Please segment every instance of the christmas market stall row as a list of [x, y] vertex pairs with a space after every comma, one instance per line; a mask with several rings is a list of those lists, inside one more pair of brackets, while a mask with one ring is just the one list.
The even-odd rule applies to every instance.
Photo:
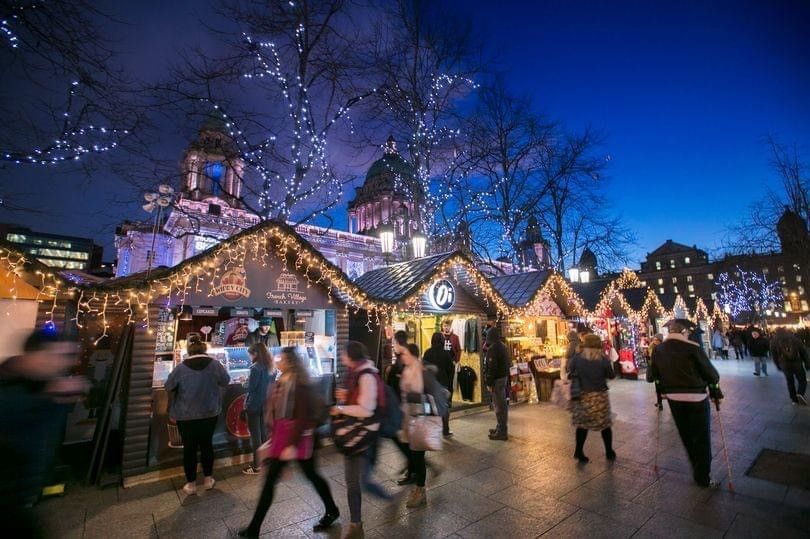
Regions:
[[186, 357], [186, 340], [193, 333], [208, 343], [208, 353], [226, 367], [231, 381], [224, 394], [223, 409], [213, 438], [216, 457], [240, 461], [250, 451], [248, 427], [241, 413], [244, 408], [244, 386], [251, 363], [247, 347], [253, 342], [264, 341], [276, 358], [283, 346], [297, 347], [325, 398], [330, 398], [339, 365], [339, 352], [349, 337], [349, 315], [360, 308], [375, 325], [387, 305], [373, 301], [343, 273], [286, 224], [269, 221], [253, 227], [172, 268], [162, 268], [89, 286], [76, 285], [57, 278], [45, 290], [60, 299], [41, 303], [45, 321], [60, 331], [76, 325], [83, 344], [85, 372], [96, 381], [97, 396], [87, 417], [76, 419], [92, 425], [94, 456], [89, 466], [91, 482], [101, 476], [104, 461], [119, 461], [125, 485], [161, 477], [182, 464], [182, 439], [168, 415], [168, 396], [163, 386], [171, 371]]
[[372, 324], [362, 311], [351, 317], [352, 323], [350, 333], [353, 339], [365, 342], [383, 372], [393, 361], [392, 341], [396, 331], [405, 331], [409, 342], [417, 345], [423, 354], [430, 346], [434, 334], [441, 334], [444, 349], [451, 353], [456, 365], [454, 376], [452, 401], [455, 408], [481, 404], [486, 398], [483, 371], [486, 327], [502, 323], [510, 308], [489, 280], [467, 256], [458, 251], [429, 256], [391, 265], [365, 273], [357, 279], [356, 284], [377, 301], [386, 303], [391, 314], [382, 325]]

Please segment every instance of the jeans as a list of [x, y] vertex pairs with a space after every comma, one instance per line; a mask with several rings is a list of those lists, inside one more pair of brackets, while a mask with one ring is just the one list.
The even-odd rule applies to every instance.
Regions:
[[267, 440], [267, 433], [266, 424], [264, 420], [264, 412], [262, 410], [254, 412], [247, 412], [247, 420], [249, 428], [251, 444], [254, 452], [253, 461], [253, 468], [257, 469], [261, 466], [261, 462], [259, 460], [258, 448]]
[[451, 399], [448, 399], [447, 407], [447, 411], [445, 413], [442, 417], [443, 433], [445, 435], [450, 433], [449, 421], [450, 417], [450, 410], [452, 406], [452, 402]]
[[425, 451], [418, 451], [410, 450], [409, 467], [409, 473], [415, 475], [416, 485], [418, 487], [424, 487], [426, 482], [426, 470]]
[[710, 403], [708, 398], [701, 402], [682, 402], [668, 399], [671, 412], [681, 439], [684, 445], [693, 469], [693, 476], [695, 481], [702, 486], [708, 486], [710, 481], [711, 462], [712, 458], [710, 427]]
[[740, 344], [740, 346], [735, 345], [734, 347], [736, 358], [738, 360], [743, 358], [743, 348]]
[[392, 499], [382, 486], [372, 480], [373, 471], [377, 458], [378, 445], [381, 439], [377, 438], [369, 447], [364, 454], [365, 456], [364, 467], [361, 480], [363, 489], [376, 497], [386, 500]]
[[[276, 459], [271, 459], [266, 463], [267, 471], [266, 479], [253, 516], [247, 529], [258, 535], [263, 521], [272, 503], [275, 485], [279, 478], [281, 473], [287, 462]], [[328, 485], [325, 479], [316, 472], [314, 457], [306, 460], [297, 461], [305, 476], [314, 487], [324, 505], [326, 513], [338, 513], [338, 508], [335, 503]]]
[[761, 373], [767, 375], [767, 356], [754, 356], [755, 372], [757, 375]]
[[[795, 366], [785, 366], [783, 369], [786, 379], [789, 393], [791, 400], [795, 402], [797, 401], [797, 394], [804, 396], [807, 388], [807, 375], [803, 365], [800, 364]], [[798, 384], [798, 390], [797, 392], [796, 384]]]
[[214, 453], [212, 440], [218, 416], [208, 418], [189, 420], [178, 420], [177, 425], [183, 441], [183, 463], [186, 480], [191, 483], [196, 481], [197, 473], [197, 452], [199, 448], [204, 476], [211, 476], [213, 472]]
[[497, 421], [496, 432], [497, 435], [508, 435], [508, 408], [506, 398], [506, 391], [508, 384], [508, 377], [504, 377], [496, 379], [493, 388], [493, 404]]

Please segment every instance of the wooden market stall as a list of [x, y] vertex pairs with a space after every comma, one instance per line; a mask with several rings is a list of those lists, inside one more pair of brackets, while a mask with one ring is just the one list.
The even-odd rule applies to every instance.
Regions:
[[448, 252], [391, 265], [365, 273], [355, 282], [372, 300], [388, 305], [388, 313], [384, 319], [372, 319], [365, 310], [351, 314], [351, 338], [365, 342], [382, 370], [389, 366], [393, 359], [391, 344], [394, 332], [402, 329], [408, 333], [409, 342], [416, 343], [422, 353], [429, 347], [433, 333], [441, 331], [442, 323], [448, 322], [458, 338], [461, 349], [454, 387], [453, 407], [481, 404], [485, 399], [483, 376], [483, 360], [484, 330], [487, 325], [495, 323], [506, 314], [508, 307], [487, 278], [477, 270], [471, 260], [460, 252]]

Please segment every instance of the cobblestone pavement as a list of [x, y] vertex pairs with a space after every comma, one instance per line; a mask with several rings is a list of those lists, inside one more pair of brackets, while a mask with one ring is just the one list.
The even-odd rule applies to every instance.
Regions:
[[[751, 361], [716, 361], [726, 396], [722, 414], [733, 469], [735, 493], [729, 492], [716, 418], [713, 414], [714, 478], [723, 480], [723, 488], [714, 492], [696, 487], [691, 480], [689, 466], [668, 410], [661, 413], [659, 475], [654, 474], [657, 420], [651, 386], [641, 381], [617, 380], [611, 383], [611, 399], [616, 418], [613, 432], [618, 459], [612, 466], [604, 459], [600, 436], [592, 432], [585, 447], [591, 463], [579, 466], [572, 457], [575, 436], [567, 413], [550, 405], [519, 405], [510, 410], [510, 442], [488, 441], [487, 429], [495, 424], [491, 411], [453, 420], [454, 437], [442, 452], [429, 454], [429, 459], [442, 473], [428, 475], [428, 507], [408, 510], [401, 495], [392, 505], [364, 497], [364, 520], [367, 537], [513, 537], [778, 537], [810, 537], [810, 491], [750, 478], [743, 475], [763, 447], [810, 454], [810, 407], [793, 406], [788, 400], [783, 376], [777, 370], [768, 377], [754, 378]], [[250, 519], [262, 478], [243, 476], [238, 467], [216, 470], [217, 488], [188, 498], [180, 490], [182, 478], [129, 489], [74, 488], [63, 498], [45, 500], [36, 509], [52, 537], [230, 537]], [[297, 472], [289, 472], [276, 491], [276, 498], [261, 530], [267, 537], [314, 537], [311, 528], [323, 510], [314, 492]], [[348, 518], [341, 456], [329, 447], [319, 453], [321, 471], [328, 477], [345, 522]], [[391, 442], [384, 442], [376, 475], [392, 493], [403, 491], [394, 481], [403, 462]], [[325, 536], [339, 537], [339, 523]]]

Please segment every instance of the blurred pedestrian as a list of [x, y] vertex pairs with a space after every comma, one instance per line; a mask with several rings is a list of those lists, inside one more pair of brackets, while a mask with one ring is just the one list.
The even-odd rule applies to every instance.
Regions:
[[[455, 370], [454, 361], [452, 355], [445, 347], [445, 336], [441, 333], [437, 332], [433, 334], [431, 341], [431, 346], [425, 353], [423, 357], [423, 363], [434, 367], [437, 381], [452, 394], [453, 377]], [[450, 411], [448, 406], [447, 412], [442, 416], [443, 434], [446, 438], [452, 436], [449, 426], [449, 415]]]
[[723, 336], [719, 328], [715, 328], [712, 334], [711, 344], [715, 354], [715, 358], [722, 358], [723, 356], [724, 343]]
[[361, 539], [364, 535], [362, 517], [362, 498], [361, 485], [373, 494], [385, 499], [389, 498], [382, 488], [371, 480], [371, 469], [369, 463], [369, 452], [377, 442], [377, 436], [380, 426], [380, 404], [385, 403], [382, 382], [365, 346], [359, 342], [349, 341], [341, 357], [342, 364], [348, 369], [345, 386], [337, 391], [337, 405], [332, 408], [330, 413], [334, 416], [346, 416], [359, 420], [352, 423], [348, 434], [351, 438], [351, 452], [344, 451], [344, 472], [350, 516], [350, 523], [342, 535], [342, 539]]
[[612, 446], [612, 420], [606, 380], [616, 378], [612, 364], [603, 352], [602, 340], [596, 334], [587, 334], [583, 339], [580, 351], [573, 357], [568, 366], [569, 376], [578, 378], [581, 389], [580, 399], [571, 400], [572, 422], [576, 429], [576, 446], [574, 457], [585, 464], [589, 461], [584, 452], [584, 446], [589, 430], [600, 431], [604, 443], [606, 458], [612, 461], [617, 457]]
[[734, 348], [736, 359], [739, 360], [743, 359], [744, 355], [744, 348], [743, 337], [739, 330], [734, 330], [730, 332], [730, 339], [732, 347]]
[[750, 354], [753, 358], [754, 362], [755, 370], [753, 374], [756, 376], [760, 376], [760, 372], [766, 376], [768, 376], [767, 369], [767, 358], [770, 348], [768, 339], [761, 333], [759, 329], [755, 329], [751, 331], [751, 337], [749, 347]]
[[255, 475], [260, 473], [261, 462], [259, 456], [259, 448], [267, 439], [267, 432], [265, 418], [265, 405], [270, 388], [274, 380], [275, 369], [272, 358], [266, 346], [262, 342], [257, 342], [248, 347], [248, 353], [253, 361], [248, 375], [245, 408], [250, 435], [250, 439], [254, 454], [253, 463], [242, 471], [247, 475]]
[[3, 537], [35, 537], [41, 533], [30, 509], [38, 500], [51, 470], [70, 407], [86, 392], [88, 386], [83, 377], [69, 377], [69, 371], [77, 362], [78, 344], [51, 330], [36, 330], [26, 339], [22, 355], [12, 357], [0, 364], [0, 516], [0, 531]]
[[806, 406], [807, 373], [805, 369], [810, 367], [810, 357], [804, 343], [795, 335], [784, 329], [778, 329], [771, 350], [775, 366], [785, 374], [790, 399], [793, 403]]
[[[686, 449], [693, 471], [693, 478], [700, 486], [713, 488], [718, 485], [710, 478], [712, 454], [710, 428], [710, 409], [709, 396], [717, 402], [724, 397], [719, 388], [719, 375], [699, 345], [687, 337], [695, 325], [687, 319], [673, 319], [668, 324], [669, 332], [663, 343], [656, 347], [653, 356], [651, 377], [669, 403], [670, 409], [681, 439]], [[708, 386], [709, 395], [706, 392]]]
[[485, 371], [484, 376], [488, 391], [491, 393], [497, 422], [496, 428], [490, 430], [489, 438], [493, 440], [508, 441], [508, 405], [506, 399], [506, 392], [508, 387], [510, 363], [506, 346], [502, 341], [500, 331], [497, 327], [492, 327], [487, 334], [488, 348], [486, 354]]
[[309, 374], [303, 360], [292, 346], [281, 349], [280, 359], [277, 366], [282, 373], [273, 386], [268, 403], [267, 420], [270, 427], [271, 443], [267, 457], [263, 467], [267, 469], [265, 480], [252, 520], [246, 528], [238, 532], [239, 537], [258, 537], [265, 517], [272, 504], [275, 487], [287, 462], [297, 461], [307, 480], [313, 485], [325, 508], [325, 514], [313, 528], [315, 532], [327, 530], [339, 517], [340, 513], [327, 482], [316, 470], [313, 435], [319, 413], [315, 405], [315, 391], [311, 386]]
[[187, 356], [169, 375], [165, 383], [165, 388], [169, 398], [170, 419], [176, 422], [183, 441], [183, 462], [186, 480], [183, 490], [187, 495], [196, 494], [197, 467], [198, 463], [197, 454], [199, 449], [204, 477], [203, 485], [206, 490], [212, 489], [216, 481], [213, 477], [214, 452], [213, 447], [213, 435], [222, 407], [222, 397], [220, 389], [228, 386], [231, 378], [223, 365], [206, 354], [207, 346], [198, 333], [190, 333], [187, 338]]
[[[647, 382], [653, 382], [651, 365], [653, 361], [654, 353], [655, 348], [663, 342], [664, 338], [663, 334], [659, 333], [655, 334], [648, 349], [648, 364], [646, 374]], [[656, 403], [655, 405], [660, 413], [663, 410], [662, 397], [660, 389], [656, 383], [655, 387], [656, 395]]]

